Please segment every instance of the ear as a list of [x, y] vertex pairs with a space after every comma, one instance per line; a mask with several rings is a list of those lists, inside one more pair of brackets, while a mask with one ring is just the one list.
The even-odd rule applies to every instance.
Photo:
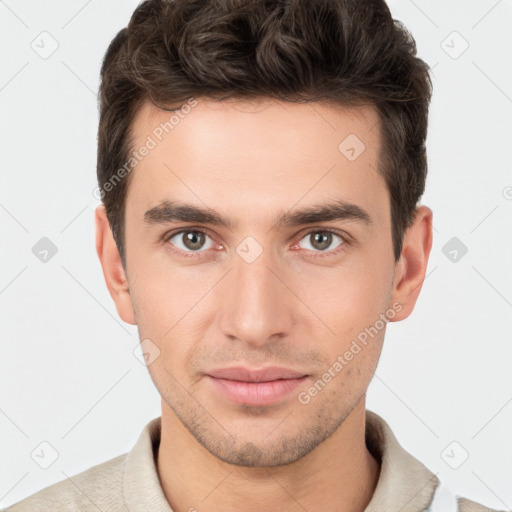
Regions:
[[405, 319], [412, 313], [424, 281], [430, 252], [432, 245], [432, 226], [433, 214], [429, 207], [421, 206], [416, 209], [413, 224], [408, 228], [404, 236], [403, 248], [399, 260], [396, 264], [392, 293], [391, 304], [398, 303], [403, 307], [390, 321], [399, 321]]
[[105, 208], [104, 204], [100, 204], [95, 211], [96, 235], [96, 250], [101, 263], [106, 284], [121, 319], [130, 324], [136, 325], [135, 315], [128, 285], [128, 281], [121, 260], [120, 255], [111, 230]]

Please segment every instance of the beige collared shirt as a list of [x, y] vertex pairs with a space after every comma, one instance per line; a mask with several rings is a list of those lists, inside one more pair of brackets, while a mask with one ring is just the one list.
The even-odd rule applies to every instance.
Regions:
[[[49, 511], [56, 512], [63, 511], [172, 512], [159, 481], [155, 460], [160, 440], [161, 417], [152, 420], [145, 426], [136, 443], [130, 452], [95, 466], [81, 473], [43, 489], [7, 509], [7, 512]], [[368, 447], [381, 466], [378, 483], [373, 496], [364, 512], [423, 512], [431, 503], [440, 480], [420, 462], [402, 448], [387, 424], [379, 415], [366, 410], [366, 441]], [[492, 510], [467, 499], [457, 497], [460, 512], [492, 512]]]

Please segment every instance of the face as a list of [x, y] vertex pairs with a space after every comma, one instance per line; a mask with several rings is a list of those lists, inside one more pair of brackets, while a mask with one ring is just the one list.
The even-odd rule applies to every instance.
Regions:
[[136, 323], [149, 356], [148, 369], [162, 399], [162, 403], [211, 454], [234, 465], [275, 467], [298, 460], [335, 432], [365, 394], [379, 358], [387, 319], [399, 319], [404, 305], [396, 301], [389, 193], [378, 171], [379, 131], [378, 115], [371, 107], [341, 108], [318, 103], [301, 105], [270, 100], [213, 102], [200, 99], [166, 132], [161, 128], [171, 114], [146, 103], [133, 123], [134, 149], [148, 144], [148, 135], [155, 143], [133, 170], [127, 196], [125, 222], [127, 302], [115, 301], [124, 320]]

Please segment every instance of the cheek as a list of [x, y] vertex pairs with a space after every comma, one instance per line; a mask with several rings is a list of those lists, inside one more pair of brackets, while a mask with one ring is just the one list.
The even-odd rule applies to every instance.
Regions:
[[197, 347], [197, 342], [203, 338], [205, 325], [211, 308], [208, 308], [208, 292], [215, 280], [197, 267], [187, 269], [173, 268], [169, 265], [142, 264], [130, 288], [135, 311], [140, 340], [149, 339], [157, 346], [161, 356], [149, 369], [152, 374], [160, 374], [167, 370], [178, 376], [182, 373]]
[[[330, 388], [334, 394], [348, 394], [356, 396], [365, 390], [379, 359], [385, 332], [386, 323], [382, 318], [388, 311], [391, 290], [389, 270], [382, 261], [369, 264], [362, 257], [355, 266], [341, 265], [337, 268], [323, 269], [324, 279], [319, 272], [315, 279], [307, 279], [302, 289], [303, 295], [309, 288], [308, 300], [315, 312], [329, 328], [324, 330], [320, 341], [328, 363], [325, 369], [336, 375], [335, 382]], [[329, 374], [324, 376], [329, 380]]]
[[153, 325], [163, 327], [165, 323], [168, 329], [178, 320], [182, 317], [207, 293], [212, 276], [209, 276], [208, 271], [201, 265], [190, 267], [181, 267], [171, 262], [170, 256], [166, 254], [166, 251], [160, 248], [152, 254], [146, 254], [142, 251], [133, 255], [130, 276], [130, 287], [133, 300], [139, 313], [140, 320], [147, 326], [149, 318]]
[[329, 332], [338, 339], [346, 340], [380, 318], [380, 314], [386, 312], [391, 291], [392, 274], [387, 266], [382, 262], [365, 263], [362, 257], [355, 265], [340, 263], [338, 267], [308, 267], [301, 265], [300, 272], [294, 276], [296, 289], [317, 316], [330, 328]]

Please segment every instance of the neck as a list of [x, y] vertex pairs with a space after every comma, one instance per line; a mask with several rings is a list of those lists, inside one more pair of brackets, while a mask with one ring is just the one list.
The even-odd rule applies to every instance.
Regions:
[[209, 512], [221, 510], [225, 512], [243, 511], [321, 510], [325, 512], [363, 512], [370, 501], [378, 481], [379, 465], [368, 450], [365, 441], [365, 401], [364, 395], [335, 433], [301, 459], [284, 466], [261, 468], [234, 466], [221, 461], [209, 453], [188, 431], [167, 405], [162, 401], [161, 439], [157, 459], [158, 472], [166, 498], [174, 512], [194, 511]]

